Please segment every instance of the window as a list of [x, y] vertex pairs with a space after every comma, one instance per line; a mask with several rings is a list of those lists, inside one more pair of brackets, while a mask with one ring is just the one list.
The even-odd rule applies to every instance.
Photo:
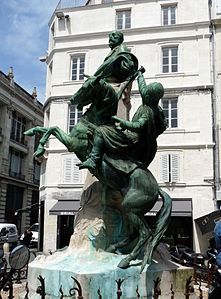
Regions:
[[26, 119], [24, 117], [17, 115], [18, 114], [14, 111], [12, 115], [11, 133], [10, 138], [13, 140], [22, 144], [24, 144], [24, 135], [26, 123]]
[[112, 0], [102, 0], [102, 4], [108, 3], [112, 3], [114, 1]]
[[220, 0], [216, 0], [216, 8], [217, 14], [220, 14], [221, 12], [221, 4]]
[[33, 164], [33, 169], [34, 167], [33, 172], [33, 181], [35, 184], [39, 184], [40, 183], [40, 179], [41, 165], [38, 161], [34, 159]]
[[131, 10], [125, 10], [123, 11], [117, 11], [116, 14], [116, 28], [119, 30], [131, 28]]
[[165, 25], [171, 25], [176, 24], [176, 5], [172, 5], [170, 6], [162, 6], [162, 24]]
[[162, 50], [162, 72], [165, 73], [177, 72], [178, 70], [178, 47], [176, 46], [172, 47], [163, 47]]
[[75, 81], [78, 80], [83, 80], [84, 78], [85, 59], [85, 55], [80, 55], [82, 56], [76, 56], [72, 57], [72, 66], [71, 79]]
[[23, 201], [24, 189], [20, 187], [13, 185], [8, 184], [7, 187], [6, 201], [5, 212], [5, 222], [10, 223], [17, 223], [17, 226], [19, 230], [20, 228], [20, 221], [18, 221], [18, 216], [15, 215], [16, 210], [21, 209], [23, 205]]
[[83, 112], [81, 111], [83, 110], [79, 110], [76, 105], [70, 105], [69, 116], [69, 131], [70, 133], [72, 129], [75, 124], [77, 124], [77, 123], [81, 117]]
[[69, 154], [71, 155], [64, 155], [63, 160], [63, 165], [64, 169], [63, 174], [63, 183], [70, 184], [76, 184], [83, 183], [82, 176], [82, 171], [80, 171], [78, 166], [76, 164], [80, 163], [80, 160], [73, 154]]
[[164, 112], [164, 114], [167, 120], [168, 126], [170, 128], [176, 128], [178, 127], [177, 108], [177, 104], [178, 100], [175, 98], [171, 98], [173, 99], [164, 99], [161, 101], [161, 105]]
[[9, 151], [9, 163], [10, 161], [9, 175], [16, 178], [24, 180], [24, 176], [21, 174], [23, 158], [23, 153], [14, 149], [15, 148], [10, 148]]
[[162, 154], [161, 157], [161, 178], [163, 182], [178, 182], [179, 180], [179, 155], [177, 154]]

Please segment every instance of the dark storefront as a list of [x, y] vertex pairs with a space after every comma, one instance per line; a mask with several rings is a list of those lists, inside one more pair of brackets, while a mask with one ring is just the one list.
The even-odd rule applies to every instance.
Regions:
[[12, 223], [16, 224], [19, 231], [20, 231], [21, 225], [21, 214], [15, 214], [16, 211], [22, 208], [23, 204], [23, 197], [24, 189], [20, 187], [14, 185], [10, 185], [10, 183], [7, 187], [6, 203], [5, 212], [5, 221], [8, 223]]
[[59, 249], [69, 245], [70, 238], [73, 233], [74, 223], [74, 218], [76, 214], [79, 209], [80, 205], [79, 206], [80, 201], [78, 200], [58, 200], [58, 202], [50, 209], [49, 214], [52, 215], [57, 215], [57, 249]]
[[[173, 199], [172, 204], [172, 210], [171, 221], [168, 229], [162, 241], [166, 243], [170, 246], [181, 244], [185, 245], [192, 248], [193, 244], [193, 235], [192, 212], [192, 199]], [[155, 205], [151, 211], [146, 214], [146, 219], [149, 226], [154, 225], [155, 221], [155, 217], [162, 205], [162, 201], [160, 199]]]

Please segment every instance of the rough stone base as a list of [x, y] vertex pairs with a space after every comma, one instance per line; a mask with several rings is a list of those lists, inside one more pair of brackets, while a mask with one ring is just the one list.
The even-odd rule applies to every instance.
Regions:
[[132, 266], [127, 269], [121, 269], [116, 266], [124, 256], [102, 252], [92, 252], [78, 251], [74, 252], [68, 248], [61, 252], [57, 252], [49, 256], [38, 256], [29, 266], [28, 280], [29, 290], [29, 298], [34, 299], [39, 299], [39, 294], [36, 294], [36, 290], [40, 283], [37, 278], [40, 274], [45, 280], [46, 298], [57, 299], [61, 297], [59, 290], [61, 286], [65, 298], [71, 298], [69, 291], [72, 288], [77, 286], [71, 277], [75, 278], [80, 282], [84, 299], [98, 299], [98, 294], [97, 292], [99, 288], [103, 299], [113, 299], [117, 298], [117, 285], [115, 280], [121, 279], [125, 279], [121, 287], [123, 299], [133, 299], [137, 298], [136, 288], [138, 287], [140, 298], [153, 298], [154, 281], [158, 276], [161, 280], [160, 286], [161, 290], [161, 298], [171, 298], [171, 284], [176, 295], [175, 299], [184, 298], [186, 279], [192, 275], [192, 269], [179, 266], [166, 259], [168, 253], [161, 248], [155, 253], [153, 263], [146, 268], [140, 275], [140, 268], [141, 262], [138, 260], [134, 261]]

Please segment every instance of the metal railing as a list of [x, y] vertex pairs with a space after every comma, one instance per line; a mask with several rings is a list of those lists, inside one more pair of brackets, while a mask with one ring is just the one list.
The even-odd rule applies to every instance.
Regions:
[[[168, 285], [168, 290], [167, 294], [169, 294], [170, 298], [173, 299], [179, 298], [188, 299], [192, 298], [192, 293], [199, 292], [196, 298], [203, 299], [207, 299], [208, 297], [206, 293], [202, 289], [202, 283], [209, 290], [213, 284], [217, 281], [217, 275], [219, 275], [217, 271], [216, 266], [208, 264], [208, 269], [200, 270], [194, 266], [193, 272], [193, 276], [188, 277], [185, 281], [183, 291], [180, 289], [178, 293], [174, 288], [173, 284]], [[8, 293], [8, 298], [11, 299], [13, 298], [13, 284], [22, 283], [27, 277], [28, 266], [27, 266], [15, 272], [11, 278], [8, 281], [3, 290]], [[85, 290], [83, 290], [81, 285], [79, 281], [75, 278], [71, 277], [73, 281], [73, 285], [68, 292], [68, 294], [64, 294], [62, 286], [60, 286], [59, 291], [60, 295], [60, 299], [63, 299], [66, 295], [70, 298], [80, 299], [84, 299]], [[152, 297], [154, 299], [163, 299], [164, 297], [161, 291], [161, 280], [158, 276], [153, 282]], [[125, 279], [120, 278], [114, 282], [116, 282], [115, 295], [112, 299], [124, 299], [123, 291], [124, 287], [124, 283]], [[35, 279], [38, 279], [40, 284], [36, 289], [36, 293], [39, 295], [39, 299], [45, 299], [46, 297], [45, 278], [40, 275]], [[5, 278], [8, 274], [10, 269], [6, 260], [4, 260], [4, 267], [1, 266], [0, 281]], [[106, 292], [100, 286], [97, 291], [97, 299], [105, 299], [102, 295]], [[132, 296], [137, 299], [141, 298], [139, 290], [139, 285], [134, 290]], [[28, 283], [27, 281], [25, 288], [26, 293], [23, 299], [29, 299], [29, 292]], [[0, 299], [2, 298], [0, 291]], [[32, 252], [34, 255], [36, 254]]]
[[[2, 299], [2, 295], [1, 291], [9, 293], [7, 298], [12, 299], [14, 298], [14, 284], [21, 284], [27, 279], [28, 269], [28, 264], [27, 264], [22, 268], [18, 270], [15, 270], [11, 276], [10, 274], [11, 268], [6, 257], [2, 257], [0, 263], [0, 285], [6, 279], [7, 282], [1, 290], [0, 288], [0, 299]], [[36, 256], [36, 253], [32, 251], [31, 250], [29, 259], [30, 263]], [[26, 294], [25, 298], [29, 298], [27, 297], [26, 297], [28, 293], [28, 287], [26, 282]]]
[[9, 170], [9, 176], [17, 179], [22, 180], [24, 181], [25, 179], [25, 175], [24, 175], [20, 173], [15, 172], [11, 170]]
[[[68, 297], [78, 299], [84, 299], [84, 291], [81, 285], [78, 280], [73, 277], [71, 277], [73, 280], [73, 287], [69, 291]], [[190, 299], [194, 291], [193, 284], [193, 280], [191, 275], [186, 281], [185, 286], [183, 292], [183, 299]], [[42, 299], [46, 299], [45, 281], [45, 277], [44, 279], [40, 274], [37, 278], [41, 284], [37, 288], [36, 292], [40, 297]], [[160, 285], [161, 280], [158, 276], [154, 282], [154, 287], [152, 293], [153, 299], [163, 299], [163, 296], [161, 296], [161, 292]], [[119, 279], [115, 281], [116, 283], [116, 296], [112, 299], [124, 299], [123, 292], [123, 283], [126, 279]], [[138, 285], [134, 291], [134, 294], [130, 294], [134, 298], [138, 299], [142, 297], [140, 296]], [[176, 293], [173, 289], [173, 285], [171, 285], [169, 291], [171, 299], [176, 299]], [[102, 290], [100, 287], [97, 291], [97, 299], [105, 299], [102, 295]], [[206, 299], [206, 297], [203, 297], [203, 293], [201, 287], [201, 283], [198, 289], [200, 294], [199, 299]], [[63, 299], [65, 296], [63, 290], [61, 285], [59, 291], [60, 295], [60, 299]], [[26, 284], [26, 292], [25, 299], [28, 299], [29, 290]], [[179, 294], [179, 298], [181, 298], [182, 294]]]

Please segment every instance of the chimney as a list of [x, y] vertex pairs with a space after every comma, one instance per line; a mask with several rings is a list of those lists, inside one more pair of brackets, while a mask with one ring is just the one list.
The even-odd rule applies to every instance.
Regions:
[[8, 77], [10, 80], [10, 85], [13, 86], [14, 84], [14, 80], [13, 67], [10, 67], [9, 70]]
[[32, 94], [33, 98], [34, 96], [34, 101], [37, 102], [37, 90], [35, 86], [34, 86]]

